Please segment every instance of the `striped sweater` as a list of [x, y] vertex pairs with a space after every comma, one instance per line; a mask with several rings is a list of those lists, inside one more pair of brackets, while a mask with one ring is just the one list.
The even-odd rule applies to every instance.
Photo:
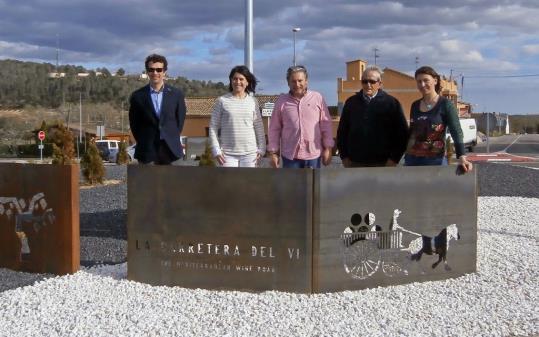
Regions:
[[[218, 98], [213, 108], [209, 130], [210, 143], [214, 157], [223, 153], [234, 155], [246, 155], [257, 153], [264, 155], [266, 151], [266, 144], [263, 124], [257, 100], [253, 96], [248, 95], [244, 98], [238, 98], [229, 93]], [[220, 128], [220, 142], [218, 138], [218, 131]]]

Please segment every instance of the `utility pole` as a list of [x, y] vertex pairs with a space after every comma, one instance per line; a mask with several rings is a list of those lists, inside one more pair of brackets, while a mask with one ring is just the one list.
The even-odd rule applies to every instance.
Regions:
[[82, 92], [80, 92], [79, 99], [79, 140], [77, 144], [77, 155], [80, 160], [80, 158], [79, 144], [80, 144], [82, 140]]
[[374, 62], [376, 66], [377, 64], [377, 58], [381, 56], [380, 55], [376, 53], [380, 50], [379, 49], [375, 47], [374, 50]]
[[124, 103], [122, 99], [121, 106], [121, 130], [122, 136], [123, 138], [124, 130], [123, 118], [124, 108]]
[[464, 76], [465, 75], [461, 74], [461, 99], [464, 100]]
[[58, 77], [60, 76], [59, 71], [59, 34], [56, 34], [56, 68], [56, 76]]
[[419, 56], [416, 56], [415, 59], [415, 69], [417, 70], [419, 66]]

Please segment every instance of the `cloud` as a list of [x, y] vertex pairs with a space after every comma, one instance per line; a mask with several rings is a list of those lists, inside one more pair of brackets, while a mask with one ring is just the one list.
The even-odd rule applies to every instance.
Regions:
[[[419, 65], [428, 64], [445, 74], [450, 72], [470, 74], [528, 71], [539, 71], [535, 56], [539, 54], [539, 42], [535, 33], [539, 30], [539, 0], [454, 0], [449, 3], [440, 3], [429, 0], [360, 1], [354, 0], [254, 0], [255, 71], [264, 90], [287, 91], [283, 73], [292, 61], [292, 27], [301, 27], [296, 43], [298, 61], [308, 66], [311, 74], [310, 85], [324, 92], [330, 104], [336, 104], [336, 77], [344, 76], [346, 60], [362, 59], [374, 64], [374, 47], [379, 50], [377, 64], [410, 73]], [[183, 0], [179, 1], [159, 0], [150, 3], [139, 0], [29, 0], [8, 3], [0, 0], [0, 57], [55, 63], [57, 34], [60, 42], [60, 62], [90, 66], [122, 67], [129, 72], [140, 73], [145, 56], [152, 52], [162, 53], [169, 58], [171, 73], [193, 78], [225, 81], [230, 67], [243, 62], [244, 0], [212, 1]], [[482, 90], [493, 84], [481, 83]], [[467, 87], [468, 94], [473, 95], [473, 88]]]
[[539, 55], [539, 44], [530, 44], [528, 45], [524, 45], [522, 48], [523, 52], [528, 55]]

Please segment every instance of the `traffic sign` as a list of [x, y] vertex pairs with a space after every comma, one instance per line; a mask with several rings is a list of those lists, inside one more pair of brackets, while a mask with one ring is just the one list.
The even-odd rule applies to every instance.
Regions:
[[42, 141], [45, 139], [45, 132], [43, 131], [39, 131], [38, 134], [38, 138], [41, 142]]
[[262, 108], [262, 117], [271, 117], [273, 110], [274, 109], [268, 109], [264, 108], [263, 110]]

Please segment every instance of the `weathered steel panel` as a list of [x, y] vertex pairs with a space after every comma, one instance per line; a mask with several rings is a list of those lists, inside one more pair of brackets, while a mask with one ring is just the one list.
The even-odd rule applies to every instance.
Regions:
[[0, 266], [16, 270], [45, 273], [64, 274], [76, 272], [80, 266], [79, 202], [79, 165], [44, 165], [1, 163], [0, 168]]
[[[476, 271], [477, 211], [476, 172], [462, 176], [456, 176], [454, 167], [400, 167], [396, 168], [361, 168], [330, 170], [317, 170], [315, 174], [314, 204], [313, 265], [313, 292], [325, 292], [358, 289], [420, 281], [435, 280], [455, 277]], [[445, 254], [447, 263], [434, 263]]]
[[253, 291], [276, 290], [311, 293], [312, 264], [312, 198], [313, 170], [300, 170], [188, 167], [130, 165], [128, 172], [128, 279], [158, 285], [177, 285], [192, 288], [249, 290]]

